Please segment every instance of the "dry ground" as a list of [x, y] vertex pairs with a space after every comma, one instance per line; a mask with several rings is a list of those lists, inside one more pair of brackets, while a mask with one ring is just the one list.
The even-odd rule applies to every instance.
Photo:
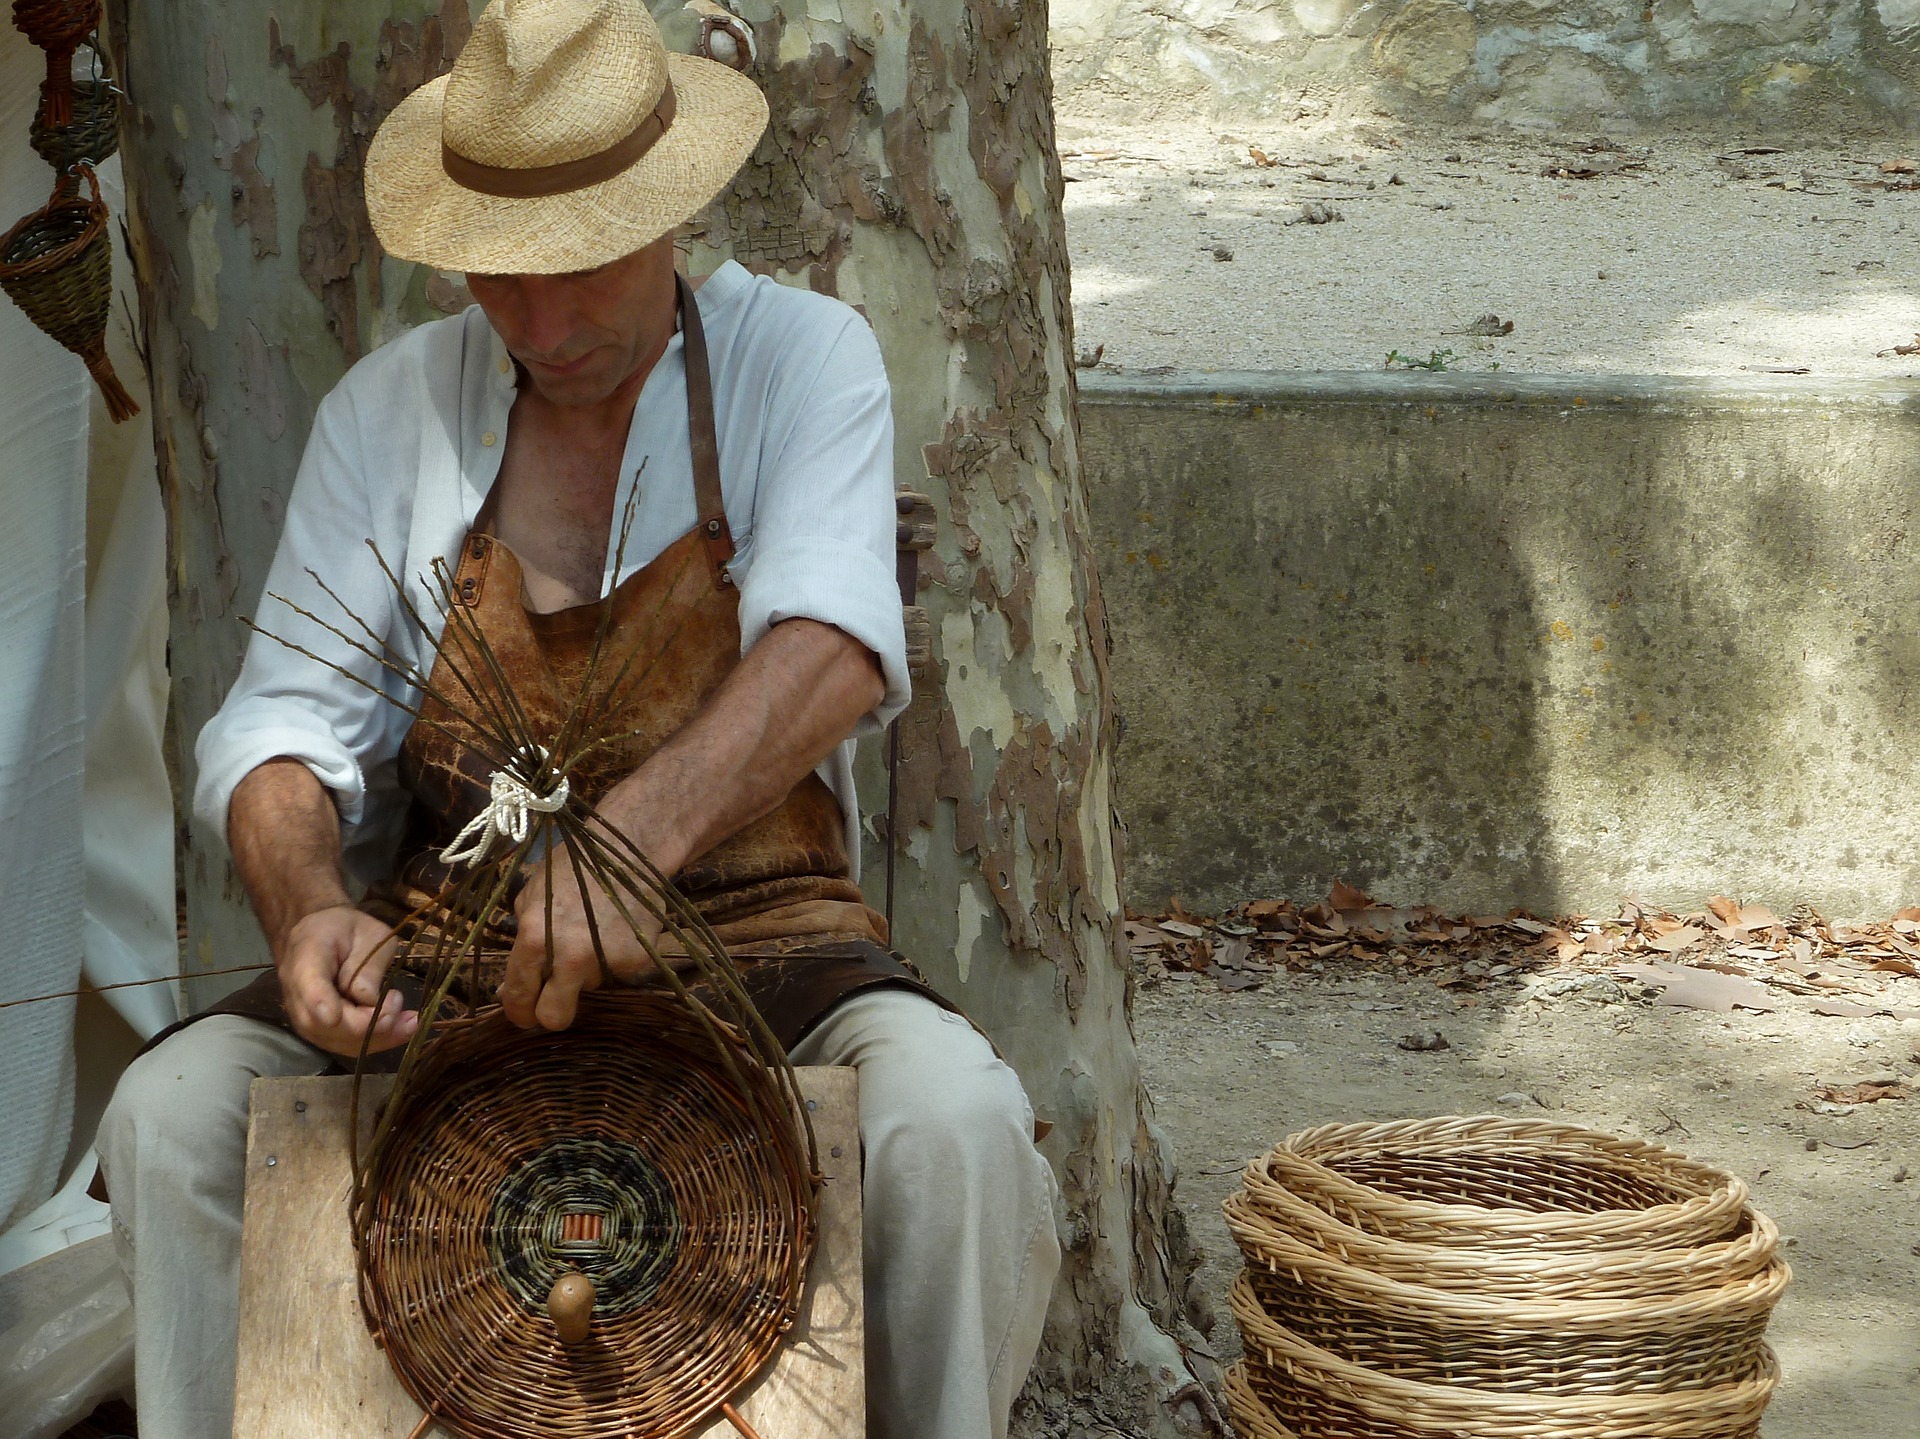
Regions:
[[[1424, 360], [1451, 349], [1450, 369], [1709, 376], [1804, 370], [1818, 377], [1876, 379], [1920, 377], [1920, 356], [1889, 353], [1920, 332], [1920, 180], [1879, 168], [1911, 159], [1912, 140], [1838, 139], [1774, 154], [1750, 137], [1628, 134], [1557, 136], [1425, 131], [1402, 125], [1229, 125], [1171, 118], [1147, 126], [1075, 111], [1070, 99], [1060, 116], [1078, 348], [1113, 369], [1380, 369], [1390, 350]], [[1514, 325], [1504, 337], [1457, 334], [1488, 313]], [[1286, 223], [1314, 203], [1341, 214], [1336, 223]]]
[[[1381, 368], [1389, 352], [1465, 370], [1714, 376], [1791, 371], [1852, 381], [1920, 378], [1920, 355], [1893, 352], [1920, 332], [1920, 201], [1909, 141], [1841, 137], [1770, 154], [1761, 136], [1433, 132], [1385, 121], [1285, 125], [1097, 110], [1067, 97], [1060, 110], [1078, 350], [1108, 371]], [[1291, 1131], [1323, 1122], [1489, 1112], [1528, 1113], [1660, 1141], [1745, 1176], [1787, 1236], [1795, 1280], [1772, 1325], [1786, 1378], [1767, 1419], [1766, 1439], [1913, 1439], [1920, 1431], [1920, 1096], [1822, 1113], [1815, 1086], [1916, 1072], [1920, 1021], [1819, 1016], [1800, 998], [1769, 1014], [1663, 1007], [1641, 986], [1565, 982], [1574, 971], [1550, 967], [1512, 974], [1472, 991], [1331, 959], [1315, 973], [1278, 972], [1237, 994], [1187, 972], [1142, 984], [1135, 1017], [1147, 1082], [1180, 1161], [1179, 1201], [1207, 1255], [1201, 1281], [1219, 1316], [1213, 1338], [1224, 1360], [1239, 1350], [1224, 1294], [1238, 1260], [1218, 1210], [1244, 1162]], [[1394, 1041], [1419, 1029], [1440, 1029], [1450, 1049], [1408, 1053]], [[1514, 325], [1506, 335], [1457, 334], [1488, 313]], [[1297, 218], [1316, 203], [1343, 216], [1322, 224]]]
[[[1146, 1079], [1180, 1162], [1178, 1198], [1206, 1255], [1202, 1281], [1220, 1316], [1213, 1336], [1224, 1360], [1240, 1347], [1223, 1297], [1238, 1260], [1218, 1210], [1244, 1162], [1291, 1131], [1325, 1122], [1493, 1112], [1550, 1118], [1665, 1143], [1748, 1178], [1757, 1204], [1781, 1224], [1795, 1278], [1770, 1330], [1786, 1375], [1764, 1428], [1767, 1439], [1911, 1439], [1920, 1428], [1920, 1098], [1881, 1101], [1840, 1115], [1816, 1112], [1815, 1084], [1915, 1071], [1920, 1020], [1824, 1018], [1798, 1006], [1772, 1014], [1706, 1012], [1658, 1006], [1642, 991], [1554, 967], [1509, 977], [1466, 995], [1417, 978], [1329, 967], [1317, 974], [1278, 974], [1254, 990], [1223, 994], [1205, 976], [1179, 975], [1141, 989], [1135, 1015]], [[1399, 1036], [1438, 1028], [1452, 1047], [1428, 1054], [1398, 1049]]]

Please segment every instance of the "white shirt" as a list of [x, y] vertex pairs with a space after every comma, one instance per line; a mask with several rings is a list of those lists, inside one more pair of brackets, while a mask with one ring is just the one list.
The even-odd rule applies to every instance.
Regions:
[[[859, 315], [840, 301], [779, 285], [728, 261], [696, 293], [709, 351], [724, 505], [738, 549], [730, 570], [739, 591], [743, 651], [783, 619], [809, 618], [836, 626], [867, 646], [881, 661], [887, 693], [856, 733], [878, 732], [910, 698], [895, 558], [890, 395], [876, 339]], [[438, 632], [431, 563], [455, 555], [497, 474], [516, 392], [514, 368], [479, 306], [414, 330], [357, 363], [319, 406], [265, 588], [372, 646], [342, 604], [418, 672], [431, 671], [431, 641], [398, 600], [367, 540], [403, 582], [413, 610]], [[396, 779], [397, 753], [412, 718], [386, 695], [415, 703], [416, 692], [342, 639], [263, 594], [254, 618], [264, 629], [381, 688], [382, 695], [260, 634], [251, 639], [238, 680], [197, 741], [195, 811], [202, 824], [224, 836], [231, 793], [249, 770], [280, 755], [304, 761], [337, 800], [348, 872], [365, 883], [388, 871], [408, 799]], [[642, 386], [626, 443], [604, 578], [609, 590], [693, 527], [696, 515], [688, 431], [683, 341], [677, 332]], [[850, 739], [818, 771], [840, 801], [857, 872], [859, 831]], [[637, 481], [636, 515], [618, 576], [613, 571], [618, 532]], [[340, 597], [331, 600], [310, 570]]]

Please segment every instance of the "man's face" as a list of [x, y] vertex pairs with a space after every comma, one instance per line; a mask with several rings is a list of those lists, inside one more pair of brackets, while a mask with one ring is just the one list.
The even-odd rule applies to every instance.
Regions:
[[536, 391], [550, 403], [594, 406], [611, 398], [672, 331], [674, 306], [673, 237], [671, 232], [649, 246], [593, 270], [557, 275], [467, 275], [468, 288], [513, 356], [525, 367]]

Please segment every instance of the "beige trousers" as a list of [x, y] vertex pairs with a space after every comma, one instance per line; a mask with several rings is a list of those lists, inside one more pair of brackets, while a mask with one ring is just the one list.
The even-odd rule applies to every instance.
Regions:
[[[1010, 1407], [1037, 1351], [1059, 1255], [1053, 1173], [1032, 1145], [1032, 1112], [1016, 1075], [970, 1025], [909, 990], [890, 988], [860, 992], [834, 1009], [793, 1052], [796, 1064], [851, 1065], [860, 1070], [870, 1439], [1004, 1439]], [[98, 1147], [111, 1192], [116, 1236], [134, 1293], [136, 1398], [142, 1439], [230, 1439], [237, 1344], [238, 1264], [249, 1085], [254, 1077], [318, 1074], [332, 1059], [290, 1035], [257, 1021], [217, 1015], [192, 1025], [137, 1060], [123, 1076], [100, 1128]]]

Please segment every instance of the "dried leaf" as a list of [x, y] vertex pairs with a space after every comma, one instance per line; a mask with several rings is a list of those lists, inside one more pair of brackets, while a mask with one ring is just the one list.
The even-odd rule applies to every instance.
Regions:
[[1723, 925], [1731, 925], [1739, 923], [1740, 907], [1737, 901], [1723, 896], [1715, 896], [1708, 900], [1708, 908]]
[[1818, 1086], [1813, 1092], [1817, 1098], [1831, 1103], [1848, 1104], [1870, 1104], [1885, 1100], [1900, 1100], [1909, 1097], [1910, 1091], [1902, 1084], [1884, 1085], [1866, 1082], [1849, 1086]]
[[1649, 948], [1671, 954], [1677, 954], [1691, 947], [1706, 938], [1706, 932], [1692, 925], [1682, 925], [1646, 942]]
[[1160, 921], [1159, 928], [1169, 933], [1186, 938], [1198, 939], [1205, 934], [1205, 930], [1199, 926], [1179, 920], [1168, 919]]
[[1842, 999], [1823, 999], [1814, 1001], [1811, 1007], [1814, 1013], [1832, 1017], [1859, 1018], [1871, 1015], [1876, 1011], [1869, 1006]]
[[1375, 907], [1375, 902], [1371, 897], [1337, 877], [1333, 882], [1327, 903], [1336, 911], [1367, 910]]
[[1655, 965], [1622, 966], [1622, 972], [1663, 988], [1659, 1004], [1729, 1014], [1737, 1007], [1772, 1013], [1777, 1008], [1764, 985], [1754, 980], [1692, 967], [1671, 967]]
[[1262, 982], [1261, 976], [1231, 972], [1216, 966], [1206, 971], [1215, 981], [1220, 990], [1231, 993], [1238, 992], [1258, 987]]

